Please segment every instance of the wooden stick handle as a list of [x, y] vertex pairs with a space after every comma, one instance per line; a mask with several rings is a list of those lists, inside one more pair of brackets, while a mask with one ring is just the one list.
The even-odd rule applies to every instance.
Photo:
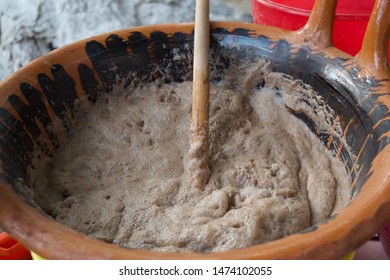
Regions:
[[193, 82], [192, 109], [192, 123], [197, 127], [203, 127], [208, 121], [209, 90], [209, 0], [197, 0], [196, 3], [195, 29], [194, 48]]
[[208, 130], [209, 108], [209, 0], [197, 0], [196, 3], [195, 29], [194, 48], [193, 82], [192, 103], [192, 112], [191, 139], [189, 155], [189, 163], [188, 165], [191, 185], [199, 189], [203, 190], [207, 182], [209, 174], [208, 159]]

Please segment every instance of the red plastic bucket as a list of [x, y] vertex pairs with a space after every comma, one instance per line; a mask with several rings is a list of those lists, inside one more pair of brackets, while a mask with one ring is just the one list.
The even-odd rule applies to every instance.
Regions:
[[[333, 34], [333, 42], [334, 46], [354, 56], [360, 49], [362, 41], [375, 0], [362, 0], [358, 1], [352, 0], [339, 0], [337, 6]], [[255, 23], [269, 26], [273, 26], [289, 30], [296, 30], [304, 26], [310, 15], [315, 0], [251, 0], [253, 18]]]
[[31, 256], [30, 251], [25, 248], [22, 244], [13, 239], [5, 232], [1, 232], [0, 235], [0, 260], [30, 260]]

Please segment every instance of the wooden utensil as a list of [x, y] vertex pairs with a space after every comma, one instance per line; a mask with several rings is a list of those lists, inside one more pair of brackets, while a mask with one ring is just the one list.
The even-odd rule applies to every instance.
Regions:
[[194, 50], [193, 78], [192, 109], [191, 140], [190, 144], [188, 170], [190, 177], [191, 186], [198, 188], [203, 190], [207, 182], [210, 173], [208, 165], [208, 129], [209, 107], [209, 0], [197, 0], [196, 4]]

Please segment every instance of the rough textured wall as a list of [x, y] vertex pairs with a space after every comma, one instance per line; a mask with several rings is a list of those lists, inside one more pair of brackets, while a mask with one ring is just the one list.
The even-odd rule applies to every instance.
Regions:
[[[194, 6], [195, 0], [71, 0], [0, 0], [0, 80], [12, 73], [33, 59], [53, 49], [90, 36], [119, 29], [142, 25], [176, 22], [190, 22], [194, 20]], [[211, 0], [211, 20], [251, 21], [249, 0]]]

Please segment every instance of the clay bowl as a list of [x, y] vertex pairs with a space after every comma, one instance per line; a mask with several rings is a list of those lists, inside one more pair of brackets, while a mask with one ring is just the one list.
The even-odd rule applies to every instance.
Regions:
[[[215, 22], [211, 24], [211, 44], [214, 51], [233, 54], [237, 61], [255, 57], [264, 57], [270, 60], [274, 70], [286, 73], [311, 85], [332, 107], [341, 123], [344, 131], [343, 138], [352, 149], [357, 159], [351, 158], [339, 139], [327, 134], [318, 135], [322, 142], [338, 156], [342, 158], [346, 168], [350, 170], [351, 182], [350, 193], [354, 200], [349, 206], [323, 224], [314, 226], [302, 232], [271, 242], [242, 249], [210, 254], [159, 253], [141, 250], [130, 250], [90, 238], [55, 221], [36, 207], [31, 194], [27, 169], [35, 152], [44, 156], [53, 156], [57, 148], [63, 144], [63, 134], [74, 125], [72, 111], [80, 99], [87, 99], [92, 107], [98, 97], [113, 88], [117, 76], [123, 77], [132, 71], [140, 78], [150, 81], [160, 77], [152, 72], [155, 65], [163, 65], [171, 69], [171, 77], [162, 79], [166, 83], [191, 79], [191, 61], [174, 62], [171, 48], [177, 48], [185, 54], [193, 43], [193, 24], [162, 25], [123, 30], [86, 39], [49, 53], [37, 59], [2, 82], [0, 88], [1, 165], [0, 170], [0, 226], [30, 249], [49, 259], [326, 259], [341, 258], [369, 239], [390, 219], [390, 122], [389, 118], [390, 96], [390, 84], [387, 66], [386, 43], [389, 33], [390, 17], [379, 17], [390, 13], [390, 1], [377, 1], [361, 51], [357, 56], [352, 57], [331, 46], [331, 28], [336, 1], [320, 0], [316, 4], [311, 18], [304, 28], [295, 32], [287, 32], [279, 29], [249, 24]], [[311, 127], [310, 117], [297, 115]], [[18, 181], [23, 180], [29, 187], [21, 188]], [[54, 131], [50, 128], [54, 121], [56, 125]], [[230, 67], [227, 61], [223, 67]]]

